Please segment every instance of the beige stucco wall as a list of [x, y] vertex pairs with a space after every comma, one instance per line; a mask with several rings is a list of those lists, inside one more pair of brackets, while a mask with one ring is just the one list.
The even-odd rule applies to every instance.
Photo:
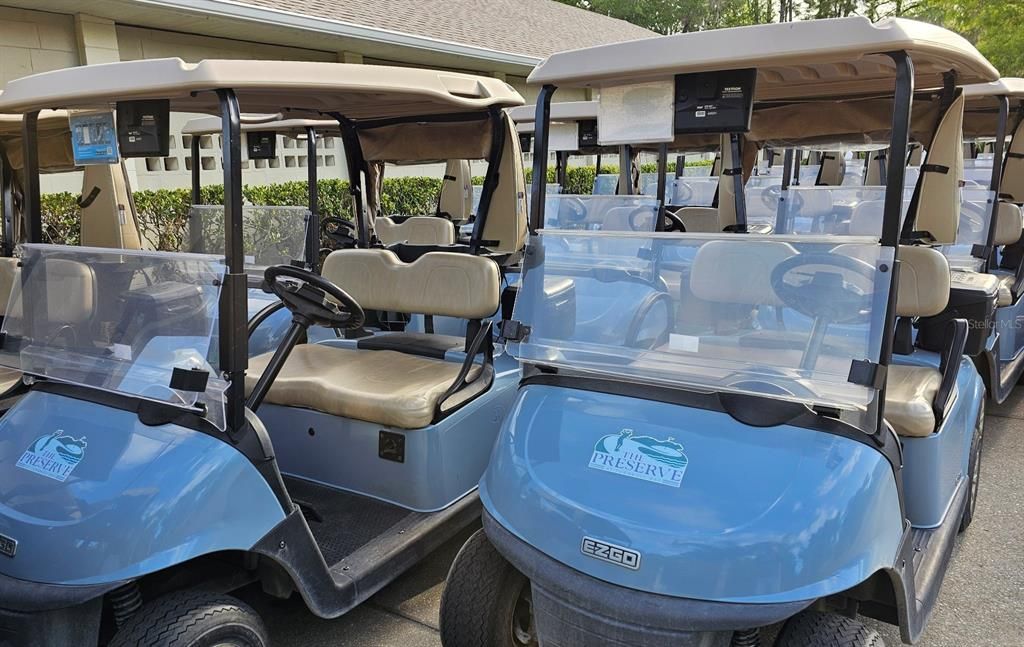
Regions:
[[0, 82], [4, 82], [30, 74], [79, 65], [73, 17], [67, 15], [19, 9], [0, 7]]

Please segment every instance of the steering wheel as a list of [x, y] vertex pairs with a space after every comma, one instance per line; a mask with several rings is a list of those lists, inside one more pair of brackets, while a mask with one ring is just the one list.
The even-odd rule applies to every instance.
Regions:
[[267, 268], [264, 276], [265, 288], [280, 298], [285, 307], [295, 316], [304, 318], [311, 325], [316, 325], [343, 330], [354, 330], [360, 328], [365, 320], [365, 314], [361, 306], [343, 290], [321, 276], [302, 268], [288, 265], [276, 265]]
[[671, 211], [665, 210], [664, 215], [665, 224], [664, 225], [664, 231], [669, 232], [673, 232], [686, 233], [686, 227], [684, 222], [680, 216], [676, 213]]
[[344, 249], [356, 247], [357, 237], [354, 224], [350, 221], [334, 216], [324, 218], [321, 222], [321, 234], [322, 238], [326, 238], [328, 243], [327, 247], [333, 250], [340, 249]]
[[582, 201], [577, 198], [564, 198], [559, 201], [557, 220], [559, 227], [566, 228], [578, 228], [587, 216], [587, 210]]
[[[783, 303], [804, 315], [829, 322], [839, 323], [862, 319], [870, 314], [876, 270], [874, 266], [860, 259], [839, 254], [818, 252], [798, 254], [778, 264], [773, 270], [770, 277], [772, 288]], [[850, 280], [850, 273], [866, 279], [867, 289]], [[799, 268], [814, 267], [818, 268], [804, 273], [796, 272]], [[821, 266], [837, 268], [837, 272], [823, 271]], [[803, 277], [794, 282], [793, 277]]]
[[692, 186], [681, 178], [678, 178], [675, 184], [674, 194], [671, 200], [671, 204], [682, 206], [696, 206], [689, 203], [693, 198], [694, 194], [694, 190]]

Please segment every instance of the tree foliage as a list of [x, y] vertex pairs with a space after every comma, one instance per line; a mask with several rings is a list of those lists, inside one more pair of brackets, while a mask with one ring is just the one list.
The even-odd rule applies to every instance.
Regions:
[[889, 17], [901, 16], [914, 18], [942, 25], [964, 35], [1006, 76], [1024, 75], [1024, 31], [1018, 27], [1024, 23], [1024, 0], [557, 0], [564, 3], [625, 20], [662, 34], [668, 34], [743, 25], [806, 19], [831, 18], [860, 15], [874, 21]]

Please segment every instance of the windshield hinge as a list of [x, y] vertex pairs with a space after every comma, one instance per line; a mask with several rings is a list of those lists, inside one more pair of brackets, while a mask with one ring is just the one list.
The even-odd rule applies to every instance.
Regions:
[[515, 342], [520, 342], [524, 341], [528, 338], [531, 331], [531, 327], [515, 320], [502, 320], [498, 327], [498, 340], [503, 343], [508, 341]]
[[853, 360], [851, 366], [848, 377], [848, 381], [854, 384], [865, 386], [878, 390], [884, 385], [887, 373], [887, 367], [868, 360]]

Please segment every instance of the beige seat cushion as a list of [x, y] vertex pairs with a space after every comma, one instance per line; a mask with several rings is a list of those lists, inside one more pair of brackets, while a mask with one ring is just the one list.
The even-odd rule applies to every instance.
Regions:
[[21, 372], [12, 369], [0, 367], [0, 396], [5, 396], [21, 382], [23, 375]]
[[453, 244], [455, 239], [454, 227], [450, 221], [444, 218], [433, 216], [413, 216], [398, 223], [389, 217], [379, 217], [375, 220], [374, 227], [375, 233], [382, 244], [387, 245], [402, 243], [445, 246]]
[[[303, 344], [295, 347], [268, 393], [265, 402], [286, 406], [307, 408], [338, 416], [368, 421], [382, 425], [411, 429], [426, 427], [432, 423], [438, 402], [454, 381], [461, 367], [459, 363], [449, 362], [385, 350], [361, 350], [343, 349], [320, 344]], [[251, 359], [246, 378], [247, 391], [253, 388], [274, 353], [268, 353]], [[475, 367], [469, 378], [474, 378], [481, 368]]]
[[885, 405], [885, 417], [899, 436], [924, 437], [934, 432], [936, 423], [932, 405], [942, 379], [941, 373], [935, 368], [898, 365], [889, 365], [888, 370]]
[[1016, 281], [1015, 274], [1001, 271], [997, 271], [992, 273], [999, 281], [998, 290], [997, 306], [1005, 306], [1010, 305], [1014, 302], [1013, 287]]

